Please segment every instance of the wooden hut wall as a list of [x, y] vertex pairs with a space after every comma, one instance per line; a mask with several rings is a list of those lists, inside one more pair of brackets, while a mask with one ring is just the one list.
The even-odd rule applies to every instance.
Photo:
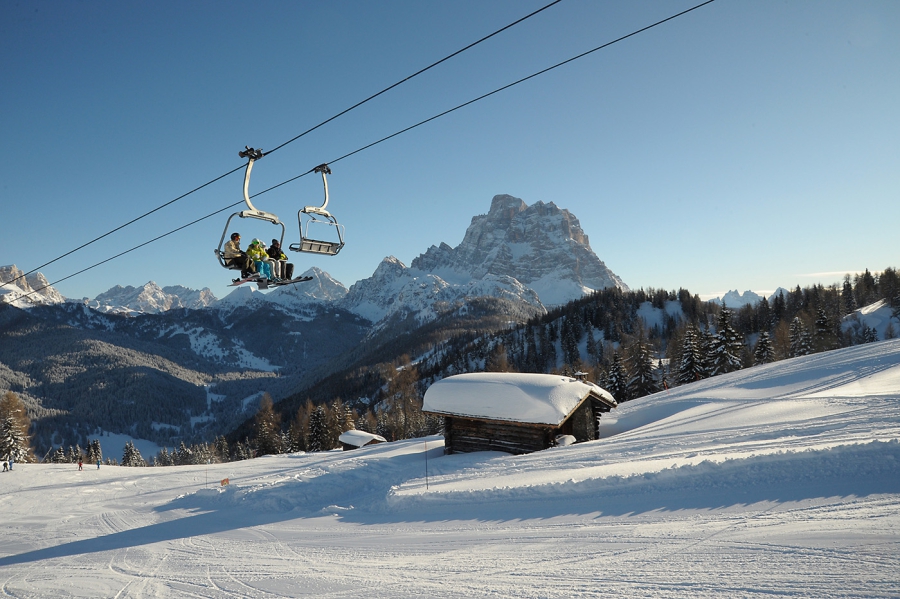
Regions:
[[484, 451], [502, 451], [514, 454], [519, 454], [542, 450], [550, 447], [553, 429], [549, 427], [532, 426], [494, 421], [484, 421], [448, 416], [445, 420], [445, 451], [448, 453]]

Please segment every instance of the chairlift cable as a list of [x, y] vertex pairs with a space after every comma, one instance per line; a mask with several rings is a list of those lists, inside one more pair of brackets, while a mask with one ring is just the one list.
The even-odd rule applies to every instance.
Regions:
[[[332, 164], [370, 148], [390, 139], [462, 108], [545, 73], [641, 33], [712, 3], [716, 0], [707, 0], [697, 5], [589, 50], [506, 85], [403, 129], [324, 164]], [[232, 208], [242, 203], [241, 200], [157, 237], [56, 281], [22, 296], [23, 299], [46, 288], [73, 277], [128, 253]], [[249, 197], [256, 197], [315, 172], [314, 168], [254, 194]]]
[[554, 1], [535, 11], [476, 41], [453, 53], [412, 74], [388, 87], [374, 94], [341, 112], [265, 153], [267, 155], [274, 152], [322, 126], [396, 87], [442, 63], [504, 31], [549, 8], [563, 0], [554, 0]]
[[[270, 150], [262, 155], [270, 154], [295, 141], [315, 130], [375, 98], [475, 46], [561, 2], [563, 0], [556, 0], [509, 24], [416, 72], [359, 102]], [[66, 257], [180, 200], [244, 168], [244, 164], [195, 188], [190, 191], [139, 216], [71, 250], [8, 281], [0, 283], [0, 287], [6, 286]]]

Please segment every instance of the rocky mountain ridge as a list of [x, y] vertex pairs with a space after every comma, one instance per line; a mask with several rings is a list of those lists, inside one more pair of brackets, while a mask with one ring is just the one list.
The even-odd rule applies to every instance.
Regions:
[[0, 303], [7, 303], [22, 308], [40, 305], [55, 304], [66, 300], [55, 288], [51, 287], [44, 275], [39, 272], [26, 275], [15, 264], [14, 265], [0, 266]]

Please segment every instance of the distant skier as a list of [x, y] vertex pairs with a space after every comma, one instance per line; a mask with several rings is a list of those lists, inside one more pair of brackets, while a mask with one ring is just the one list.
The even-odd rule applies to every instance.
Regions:
[[10, 471], [13, 470], [14, 458], [12, 455], [9, 455], [8, 461], [9, 465], [9, 469]]
[[3, 470], [4, 472], [8, 471], [8, 463], [5, 459], [2, 463], [3, 465]]
[[81, 471], [83, 470], [83, 460], [80, 458], [79, 457], [78, 464], [78, 470]]
[[101, 460], [98, 458], [96, 463], [97, 465], [97, 469], [100, 469], [101, 464]]

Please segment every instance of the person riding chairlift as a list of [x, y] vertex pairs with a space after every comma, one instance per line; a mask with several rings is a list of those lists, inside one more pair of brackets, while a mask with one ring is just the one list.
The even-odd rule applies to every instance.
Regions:
[[224, 249], [224, 257], [226, 266], [239, 266], [241, 271], [241, 278], [248, 278], [257, 272], [253, 260], [240, 247], [240, 241], [241, 237], [239, 233], [235, 232], [230, 236], [230, 241], [225, 244]]
[[282, 250], [278, 239], [272, 239], [272, 244], [267, 250], [268, 255], [272, 261], [275, 276], [284, 280], [291, 280], [292, 278], [294, 265], [287, 262], [287, 257]]
[[258, 272], [265, 278], [273, 281], [277, 281], [273, 273], [271, 260], [265, 250], [264, 244], [258, 239], [254, 239], [250, 244], [247, 251], [247, 255], [252, 259]]

